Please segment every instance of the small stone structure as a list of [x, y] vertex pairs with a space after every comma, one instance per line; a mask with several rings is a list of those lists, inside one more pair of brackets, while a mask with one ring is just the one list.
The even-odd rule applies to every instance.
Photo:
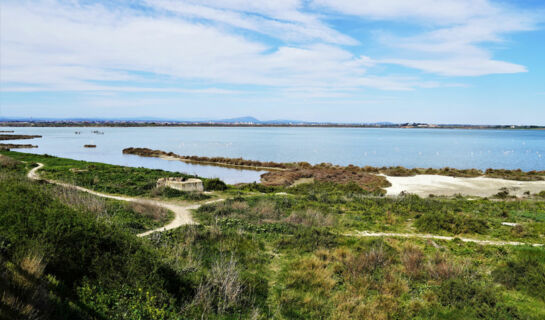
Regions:
[[200, 192], [204, 191], [203, 184], [200, 179], [191, 178], [186, 180], [183, 178], [171, 177], [166, 178], [162, 178], [158, 179], [157, 183], [157, 187], [167, 187], [178, 190], [182, 191], [191, 192], [193, 191]]

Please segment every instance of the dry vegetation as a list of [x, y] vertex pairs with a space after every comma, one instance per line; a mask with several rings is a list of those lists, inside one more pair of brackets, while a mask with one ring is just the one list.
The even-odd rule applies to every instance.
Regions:
[[288, 186], [292, 185], [301, 179], [309, 178], [319, 182], [330, 182], [340, 184], [354, 183], [369, 192], [377, 192], [386, 187], [390, 186], [386, 178], [375, 174], [366, 172], [364, 168], [353, 166], [341, 167], [343, 166], [334, 166], [330, 164], [319, 164], [308, 168], [294, 169], [286, 171], [273, 171], [266, 173], [261, 176], [261, 181], [264, 186]]
[[135, 212], [143, 216], [148, 217], [156, 221], [163, 221], [168, 218], [169, 211], [164, 208], [151, 203], [146, 202], [142, 201], [135, 201], [129, 203], [129, 207]]
[[5, 140], [16, 140], [29, 139], [40, 138], [43, 136], [39, 135], [24, 135], [6, 134], [0, 134], [0, 141]]
[[47, 282], [42, 279], [43, 274], [46, 266], [43, 253], [34, 250], [34, 252], [30, 252], [20, 258], [15, 262], [5, 261], [0, 255], [0, 305], [6, 306], [0, 309], [0, 318], [13, 319], [20, 317], [27, 319], [48, 319], [50, 312], [54, 305], [49, 299], [48, 288]]
[[25, 148], [37, 148], [37, 146], [36, 145], [28, 144], [4, 144], [0, 143], [0, 150], [5, 150], [9, 151], [10, 149]]
[[21, 162], [10, 157], [5, 156], [0, 154], [0, 168], [4, 168], [12, 170], [16, 168]]
[[98, 215], [102, 216], [107, 214], [107, 204], [105, 199], [103, 198], [79, 191], [74, 188], [63, 187], [57, 186], [53, 186], [51, 190], [53, 196], [70, 207], [86, 211], [89, 211]]

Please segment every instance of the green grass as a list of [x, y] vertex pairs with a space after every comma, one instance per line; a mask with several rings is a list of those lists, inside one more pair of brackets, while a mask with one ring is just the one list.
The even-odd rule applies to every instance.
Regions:
[[[29, 163], [35, 163], [39, 162], [44, 164], [44, 168], [40, 170], [39, 174], [44, 178], [62, 181], [105, 193], [126, 195], [129, 196], [139, 196], [152, 197], [156, 196], [168, 198], [177, 198], [181, 200], [197, 200], [198, 195], [187, 192], [176, 192], [174, 189], [164, 188], [157, 190], [156, 185], [158, 179], [165, 177], [177, 177], [192, 178], [193, 176], [177, 172], [170, 172], [156, 169], [136, 168], [90, 162], [61, 158], [45, 155], [41, 155], [13, 152], [0, 151], [0, 153], [17, 160]], [[211, 179], [199, 178], [204, 181], [204, 185], [210, 190], [221, 190], [224, 185], [222, 181], [215, 179]], [[201, 200], [208, 197], [201, 195]]]
[[[422, 199], [415, 196], [387, 198], [370, 194], [352, 186], [317, 183], [290, 188], [264, 188], [254, 185], [223, 190], [221, 194], [231, 198], [225, 201], [202, 206], [194, 215], [201, 225], [183, 227], [138, 239], [129, 221], [138, 221], [139, 217], [130, 215], [121, 208], [109, 220], [97, 215], [92, 205], [78, 206], [78, 202], [59, 196], [54, 186], [27, 180], [23, 175], [30, 166], [0, 157], [0, 317], [25, 318], [25, 303], [44, 318], [93, 319], [543, 319], [545, 315], [545, 248], [502, 246], [485, 246], [459, 241], [386, 238], [359, 238], [345, 235], [354, 230], [421, 232], [479, 238], [544, 242], [545, 231], [541, 217], [545, 214], [545, 202], [533, 200], [477, 200], [438, 198]], [[117, 169], [106, 166], [103, 173], [95, 172], [98, 177], [110, 177]], [[50, 167], [62, 166], [68, 160], [52, 158]], [[138, 169], [143, 177], [153, 177], [155, 170]], [[502, 221], [518, 222], [522, 228], [501, 226]], [[105, 188], [106, 179], [99, 181], [94, 188]], [[112, 212], [120, 203], [112, 201]]]

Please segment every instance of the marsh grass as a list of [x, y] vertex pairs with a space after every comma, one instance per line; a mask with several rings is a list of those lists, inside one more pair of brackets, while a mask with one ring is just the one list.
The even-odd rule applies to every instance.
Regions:
[[98, 215], [99, 216], [106, 216], [108, 213], [106, 200], [102, 198], [83, 192], [79, 191], [75, 188], [56, 186], [52, 186], [51, 193], [53, 196], [69, 206], [80, 210], [89, 211]]
[[411, 245], [407, 245], [403, 250], [401, 256], [401, 260], [404, 267], [405, 273], [411, 278], [420, 278], [423, 273], [423, 266], [425, 257], [423, 252], [418, 247]]
[[209, 277], [204, 281], [199, 284], [195, 297], [193, 301], [193, 305], [202, 310], [204, 315], [208, 314], [212, 312], [219, 314], [223, 314], [232, 308], [240, 306], [244, 289], [238, 268], [238, 263], [232, 255], [229, 259], [222, 257], [214, 262], [210, 271]]
[[145, 217], [151, 218], [155, 221], [165, 221], [169, 215], [169, 211], [166, 209], [157, 205], [143, 201], [133, 201], [128, 204], [128, 206], [131, 210]]
[[310, 209], [300, 210], [292, 212], [285, 220], [287, 222], [292, 224], [296, 224], [303, 225], [307, 227], [327, 227], [334, 226], [335, 222], [334, 218], [330, 215], [325, 214], [317, 210], [308, 208]]

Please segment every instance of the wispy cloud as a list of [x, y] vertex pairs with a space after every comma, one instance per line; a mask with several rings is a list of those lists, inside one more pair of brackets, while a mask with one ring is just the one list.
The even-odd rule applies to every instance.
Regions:
[[403, 21], [425, 27], [426, 31], [409, 36], [399, 36], [385, 30], [379, 37], [383, 46], [397, 49], [396, 57], [377, 59], [381, 63], [396, 64], [446, 76], [477, 76], [491, 74], [504, 74], [526, 72], [526, 66], [493, 59], [491, 51], [485, 48], [485, 44], [504, 42], [503, 36], [510, 33], [533, 30], [542, 19], [538, 13], [506, 6], [486, 0], [445, 0], [441, 1], [427, 0], [406, 1], [402, 0], [369, 1], [349, 0], [345, 1], [323, 0], [316, 0], [315, 4], [335, 11], [370, 19], [392, 21]]

